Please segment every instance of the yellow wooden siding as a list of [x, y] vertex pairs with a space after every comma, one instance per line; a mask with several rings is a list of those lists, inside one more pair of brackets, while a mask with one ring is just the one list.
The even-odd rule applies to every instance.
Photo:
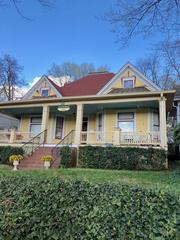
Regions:
[[22, 132], [29, 132], [30, 122], [30, 117], [28, 116], [22, 116], [21, 119], [19, 131]]
[[49, 96], [56, 96], [56, 94], [52, 89], [48, 82], [47, 81], [43, 81], [40, 86], [38, 86], [36, 90], [35, 90], [33, 95], [32, 98], [35, 97], [40, 97], [41, 95], [41, 89], [44, 88], [48, 88], [49, 90]]
[[88, 117], [88, 132], [89, 130], [88, 141], [91, 142], [95, 142], [96, 140], [96, 135], [93, 133], [95, 132], [97, 127], [96, 124], [97, 126], [96, 121], [96, 115], [94, 114], [86, 116]]
[[118, 111], [112, 110], [106, 110], [105, 114], [104, 118], [105, 116], [105, 124], [104, 131], [106, 132], [105, 136], [106, 140], [106, 143], [111, 143], [111, 141], [112, 143], [113, 133], [117, 127], [117, 116], [116, 112]]
[[[138, 109], [134, 110], [125, 111], [128, 112], [134, 111], [135, 113], [135, 127], [134, 131], [141, 133], [147, 133], [152, 130], [152, 113], [150, 110], [150, 114], [148, 114], [149, 110], [147, 109]], [[106, 143], [111, 143], [113, 138], [113, 133], [117, 127], [117, 116], [118, 110], [106, 110], [104, 116], [104, 130], [106, 133]], [[56, 117], [58, 115], [52, 114], [50, 114], [49, 120], [48, 122], [47, 143], [51, 143], [55, 144], [59, 142], [60, 141], [59, 139], [55, 139]], [[97, 141], [97, 137], [95, 133], [92, 132], [98, 131], [97, 130], [97, 119], [96, 114], [92, 114], [88, 116], [89, 123], [88, 121], [88, 131], [91, 132], [89, 135], [89, 139], [87, 139], [91, 142], [96, 142]], [[71, 130], [75, 130], [75, 120], [76, 122], [75, 116], [65, 116], [64, 119], [64, 132], [63, 136], [67, 135]], [[29, 132], [30, 118], [29, 116], [23, 116], [21, 120], [20, 131], [23, 132]], [[123, 112], [123, 110], [120, 111]]]
[[148, 110], [146, 109], [137, 109], [135, 113], [136, 128], [135, 131], [141, 133], [147, 133], [148, 131]]
[[[136, 75], [132, 72], [134, 71], [128, 70], [126, 70], [123, 74], [119, 76], [119, 78], [115, 84], [111, 87], [111, 89], [114, 88], [123, 88], [123, 82], [121, 80], [122, 78], [126, 78], [135, 76]], [[135, 88], [136, 87], [141, 87], [146, 85], [141, 81], [139, 77], [136, 76]]]

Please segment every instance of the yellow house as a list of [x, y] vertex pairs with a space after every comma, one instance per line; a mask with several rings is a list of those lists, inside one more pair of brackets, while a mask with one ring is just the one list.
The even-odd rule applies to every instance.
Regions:
[[19, 126], [17, 130], [5, 131], [0, 131], [0, 139], [1, 145], [21, 145], [27, 143], [40, 144], [44, 143], [46, 147], [60, 146], [66, 144], [74, 146], [89, 144], [106, 146], [110, 145], [119, 146], [150, 146], [167, 148], [166, 118], [171, 109], [174, 91], [163, 91], [157, 86], [149, 80], [135, 67], [131, 64], [127, 63], [115, 74], [107, 72], [91, 73], [80, 79], [61, 87], [47, 76], [43, 76], [28, 92], [21, 101], [4, 102], [0, 104], [0, 112], [15, 117], [19, 119]]

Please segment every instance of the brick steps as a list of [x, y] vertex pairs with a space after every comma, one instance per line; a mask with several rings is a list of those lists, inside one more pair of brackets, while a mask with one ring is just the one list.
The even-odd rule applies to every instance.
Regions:
[[[40, 147], [30, 156], [26, 157], [19, 165], [19, 169], [42, 169], [44, 168], [44, 164], [42, 160], [40, 159], [45, 155], [51, 155], [51, 153], [52, 147]], [[56, 158], [54, 162], [51, 167], [52, 168], [58, 168], [59, 166], [59, 162]]]

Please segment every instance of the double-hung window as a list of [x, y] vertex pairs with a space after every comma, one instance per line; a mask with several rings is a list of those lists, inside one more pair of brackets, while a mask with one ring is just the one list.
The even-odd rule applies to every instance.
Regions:
[[41, 132], [41, 128], [42, 118], [40, 117], [31, 117], [30, 120], [30, 136], [33, 137], [39, 133]]
[[159, 114], [157, 112], [153, 112], [153, 131], [159, 131]]
[[134, 130], [134, 113], [132, 112], [129, 112], [125, 113], [118, 113], [117, 120], [117, 126], [120, 130], [121, 128], [121, 131], [126, 132], [133, 132]]

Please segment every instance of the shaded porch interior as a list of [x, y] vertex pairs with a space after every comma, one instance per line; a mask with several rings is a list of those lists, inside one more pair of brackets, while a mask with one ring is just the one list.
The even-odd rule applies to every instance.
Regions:
[[[95, 104], [81, 104], [81, 108], [76, 104], [70, 106], [69, 112], [59, 112], [57, 108], [60, 105], [52, 106], [18, 107], [1, 109], [0, 112], [14, 117], [19, 119], [19, 127], [15, 130], [5, 130], [0, 132], [0, 142], [15, 143], [25, 143], [31, 139], [34, 136], [47, 129], [47, 133], [45, 137], [45, 144], [55, 145], [61, 142], [61, 144], [81, 144], [104, 145], [160, 145], [160, 129], [159, 106], [159, 101], [155, 100], [149, 101], [109, 103], [104, 102]], [[155, 113], [157, 114], [156, 123], [154, 119]], [[71, 142], [67, 141], [71, 138]], [[79, 137], [79, 143], [77, 140]]]

